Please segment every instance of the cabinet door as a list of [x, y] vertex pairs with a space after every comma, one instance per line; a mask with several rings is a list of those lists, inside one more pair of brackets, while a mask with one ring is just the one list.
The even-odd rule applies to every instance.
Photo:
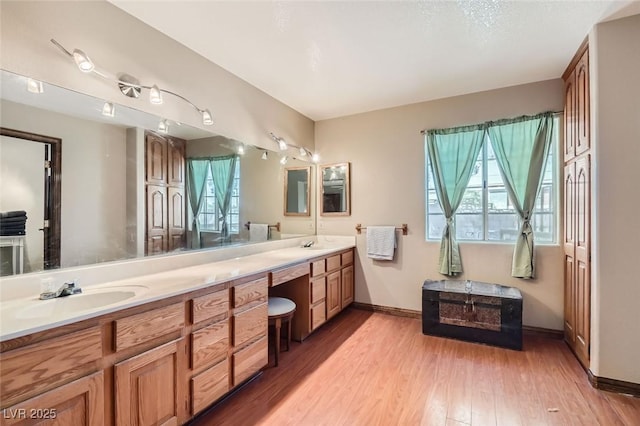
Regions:
[[168, 247], [167, 234], [168, 229], [167, 216], [167, 188], [162, 186], [152, 185], [147, 185], [146, 191], [147, 193], [147, 201], [146, 205], [147, 211], [147, 241], [146, 254], [154, 254], [166, 252]]
[[184, 187], [185, 183], [185, 141], [174, 138], [170, 138], [167, 143], [167, 183], [172, 186], [179, 186]]
[[590, 147], [590, 112], [589, 79], [588, 49], [583, 55], [576, 66], [575, 71], [575, 115], [576, 119], [575, 126], [575, 130], [576, 134], [574, 138], [575, 142], [575, 152], [576, 156], [587, 151]]
[[341, 301], [342, 297], [341, 292], [341, 271], [337, 271], [332, 273], [327, 276], [327, 289], [326, 302], [327, 314], [326, 316], [327, 320], [339, 313], [341, 309]]
[[184, 194], [184, 188], [170, 187], [168, 189], [168, 247], [169, 251], [180, 249], [185, 247], [186, 237], [186, 200]]
[[573, 347], [575, 340], [575, 191], [576, 187], [575, 182], [575, 163], [573, 162], [564, 167], [564, 231], [563, 242], [565, 262], [564, 281], [565, 298], [564, 301], [564, 322], [565, 340]]
[[30, 425], [34, 424], [43, 425], [88, 426], [100, 426], [104, 424], [104, 396], [103, 373], [99, 372], [90, 376], [79, 379], [13, 406], [3, 409], [2, 420], [2, 425]]
[[341, 304], [341, 308], [343, 309], [354, 301], [354, 272], [353, 265], [350, 265], [342, 269], [341, 284], [341, 293], [342, 297]]
[[184, 403], [178, 403], [184, 399], [184, 385], [181, 381], [183, 377], [179, 370], [183, 363], [180, 357], [184, 349], [184, 341], [178, 340], [163, 345], [122, 362], [115, 365], [115, 399], [116, 425], [123, 426], [170, 425], [177, 425], [186, 417], [186, 413], [181, 412], [179, 407], [184, 407]]
[[574, 70], [570, 75], [565, 82], [565, 94], [564, 117], [564, 147], [563, 151], [564, 155], [564, 161], [566, 162], [572, 159], [575, 155], [576, 119], [577, 121], [576, 106], [576, 89], [575, 78], [576, 74]]
[[575, 202], [575, 297], [576, 302], [575, 317], [575, 351], [584, 366], [588, 366], [590, 338], [590, 162], [589, 154], [580, 158], [576, 162], [575, 181], [576, 179]]
[[148, 184], [162, 185], [167, 183], [167, 143], [166, 139], [151, 133], [146, 133], [145, 137], [146, 145], [145, 149], [146, 165], [145, 169], [146, 173], [146, 180]]

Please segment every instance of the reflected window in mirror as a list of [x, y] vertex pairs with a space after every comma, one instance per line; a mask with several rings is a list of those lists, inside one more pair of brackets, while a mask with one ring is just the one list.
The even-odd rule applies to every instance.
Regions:
[[284, 216], [310, 216], [310, 198], [309, 194], [310, 188], [310, 167], [293, 167], [285, 169], [284, 194]]
[[350, 216], [350, 162], [322, 165], [320, 169], [321, 177], [320, 188], [321, 216]]
[[[216, 186], [211, 171], [209, 169], [205, 185], [205, 190], [202, 210], [199, 215], [199, 221], [202, 231], [210, 231], [221, 232], [223, 226], [222, 215], [221, 202], [219, 202], [220, 194], [216, 192]], [[232, 179], [228, 211], [226, 215], [226, 222], [229, 234], [238, 234], [240, 230], [239, 220], [240, 210], [240, 161], [238, 160], [235, 166], [235, 171]]]

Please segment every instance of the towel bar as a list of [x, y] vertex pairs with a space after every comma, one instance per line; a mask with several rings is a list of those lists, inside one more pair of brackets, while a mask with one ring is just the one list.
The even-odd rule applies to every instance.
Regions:
[[[402, 224], [401, 227], [397, 227], [394, 229], [398, 230], [402, 230], [402, 235], [407, 235], [408, 233], [408, 225], [406, 224]], [[357, 232], [357, 234], [361, 234], [362, 229], [366, 229], [368, 227], [364, 227], [360, 224], [357, 224], [355, 228]]]
[[[275, 228], [279, 233], [280, 231], [280, 222], [275, 223], [277, 224], [272, 225], [268, 225], [269, 228]], [[249, 220], [245, 225], [244, 223], [244, 227], [248, 230], [250, 229], [251, 222]]]

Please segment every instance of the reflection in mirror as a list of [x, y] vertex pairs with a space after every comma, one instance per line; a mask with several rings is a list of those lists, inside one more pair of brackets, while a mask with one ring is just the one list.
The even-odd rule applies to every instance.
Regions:
[[326, 216], [350, 216], [350, 163], [347, 162], [320, 166], [322, 180], [321, 183], [321, 215]]
[[[180, 252], [186, 250], [244, 244], [249, 241], [249, 231], [242, 225], [247, 222], [272, 224], [281, 222], [280, 232], [273, 230], [268, 237], [276, 239], [316, 233], [313, 216], [303, 218], [285, 217], [282, 212], [284, 171], [276, 152], [270, 152], [266, 160], [262, 159], [265, 150], [169, 120], [168, 133], [157, 132], [161, 118], [119, 105], [113, 105], [113, 116], [103, 113], [105, 101], [45, 83], [41, 93], [28, 92], [27, 77], [1, 71], [0, 127], [51, 137], [61, 141], [60, 179], [61, 196], [53, 207], [60, 211], [60, 227], [55, 236], [60, 240], [60, 268], [140, 257], [151, 254]], [[45, 221], [44, 156], [44, 144], [19, 138], [9, 141], [3, 136], [0, 142], [0, 212], [27, 210], [23, 256], [14, 256], [13, 246], [0, 247], [0, 275], [9, 275], [19, 271], [12, 260], [23, 260], [23, 273], [45, 270], [43, 249]], [[190, 176], [190, 161], [199, 158], [208, 161], [198, 186]], [[15, 167], [31, 155], [32, 150], [37, 156], [28, 166], [38, 170], [39, 175], [29, 172], [27, 166]], [[235, 167], [223, 169], [224, 157], [235, 158]], [[309, 163], [292, 159], [288, 164], [303, 167]]]
[[310, 216], [309, 202], [310, 178], [310, 166], [306, 167], [290, 167], [285, 169], [284, 190], [284, 216]]

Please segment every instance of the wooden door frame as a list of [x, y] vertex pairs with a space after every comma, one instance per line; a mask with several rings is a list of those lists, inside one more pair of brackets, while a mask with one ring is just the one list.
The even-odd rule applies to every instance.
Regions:
[[[49, 221], [49, 227], [43, 229], [44, 241], [44, 269], [60, 268], [61, 252], [61, 170], [62, 139], [3, 127], [0, 127], [0, 135], [51, 145], [51, 151], [50, 167], [51, 173], [49, 183], [49, 200], [45, 200], [44, 219]], [[45, 185], [47, 185], [47, 177], [45, 174]]]

